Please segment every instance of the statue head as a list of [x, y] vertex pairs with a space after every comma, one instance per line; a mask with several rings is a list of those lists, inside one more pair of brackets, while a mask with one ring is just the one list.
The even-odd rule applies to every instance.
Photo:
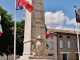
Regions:
[[37, 39], [41, 39], [41, 38], [40, 34], [37, 38]]

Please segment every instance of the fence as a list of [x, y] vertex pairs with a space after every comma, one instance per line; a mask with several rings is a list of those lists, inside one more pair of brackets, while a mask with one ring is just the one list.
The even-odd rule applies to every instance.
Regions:
[[[2, 56], [0, 56], [0, 60], [14, 60], [14, 55], [7, 55], [9, 56], [4, 55]], [[18, 55], [16, 55], [16, 59], [17, 59], [21, 56]]]

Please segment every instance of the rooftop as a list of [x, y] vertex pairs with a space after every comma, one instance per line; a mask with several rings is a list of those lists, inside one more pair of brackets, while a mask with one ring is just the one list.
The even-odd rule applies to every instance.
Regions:
[[[77, 31], [70, 30], [66, 30], [56, 29], [52, 29], [48, 28], [49, 33], [61, 33], [72, 34], [77, 34]], [[80, 33], [80, 32], [78, 33], [79, 35]]]

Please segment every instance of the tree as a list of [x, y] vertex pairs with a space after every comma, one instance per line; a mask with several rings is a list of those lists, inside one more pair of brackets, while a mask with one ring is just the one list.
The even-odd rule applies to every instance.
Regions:
[[16, 54], [18, 55], [22, 55], [23, 50], [23, 46], [24, 34], [24, 22], [26, 21], [22, 20], [19, 22], [17, 22], [17, 30], [15, 31], [17, 31], [16, 35], [17, 33], [17, 37], [16, 42], [17, 40], [16, 47]]
[[[14, 33], [13, 35], [14, 31], [14, 21], [12, 19], [12, 15], [11, 14], [7, 14], [9, 13], [4, 9], [1, 7], [0, 8], [1, 22], [1, 24], [3, 32], [2, 36], [0, 38], [0, 55], [3, 55], [3, 53], [7, 55], [13, 54], [14, 52]], [[18, 21], [17, 23], [16, 34], [16, 54], [18, 55], [22, 55], [23, 50], [23, 46], [24, 32], [24, 20], [19, 21], [21, 22]]]
[[1, 20], [1, 24], [3, 32], [2, 36], [0, 38], [0, 55], [4, 55], [2, 54], [4, 53], [8, 55], [13, 53], [13, 45], [14, 47], [13, 42], [14, 42], [13, 39], [13, 34], [11, 29], [9, 29], [13, 27], [12, 17], [11, 16], [13, 15], [9, 14], [7, 14], [9, 13], [0, 6], [0, 10]]

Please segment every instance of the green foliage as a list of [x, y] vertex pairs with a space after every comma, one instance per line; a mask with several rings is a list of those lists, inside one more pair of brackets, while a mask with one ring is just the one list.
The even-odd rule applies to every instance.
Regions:
[[[0, 8], [1, 22], [1, 24], [3, 32], [2, 36], [0, 38], [0, 55], [3, 55], [4, 52], [6, 55], [9, 55], [14, 53], [14, 33], [13, 35], [14, 31], [14, 21], [12, 19], [12, 15], [11, 14], [7, 14], [9, 13], [1, 7]], [[16, 54], [18, 55], [22, 55], [23, 50], [23, 46], [24, 32], [24, 20], [19, 21], [21, 22], [17, 22], [16, 35]]]
[[[3, 33], [1, 37], [0, 38], [0, 55], [3, 55], [3, 53], [8, 54], [6, 55], [13, 53], [12, 50], [13, 46], [13, 37], [12, 30], [10, 28], [14, 27], [13, 26], [11, 15], [12, 16], [10, 13], [9, 15], [8, 12], [1, 7], [0, 6], [0, 10], [1, 20], [1, 26], [2, 24]], [[10, 46], [11, 44], [12, 46]]]
[[17, 22], [17, 31], [16, 29], [17, 33], [17, 46], [16, 44], [17, 49], [15, 50], [17, 50], [16, 54], [17, 52], [17, 55], [22, 55], [23, 49], [23, 45], [24, 33], [24, 20], [21, 20], [21, 22]]

